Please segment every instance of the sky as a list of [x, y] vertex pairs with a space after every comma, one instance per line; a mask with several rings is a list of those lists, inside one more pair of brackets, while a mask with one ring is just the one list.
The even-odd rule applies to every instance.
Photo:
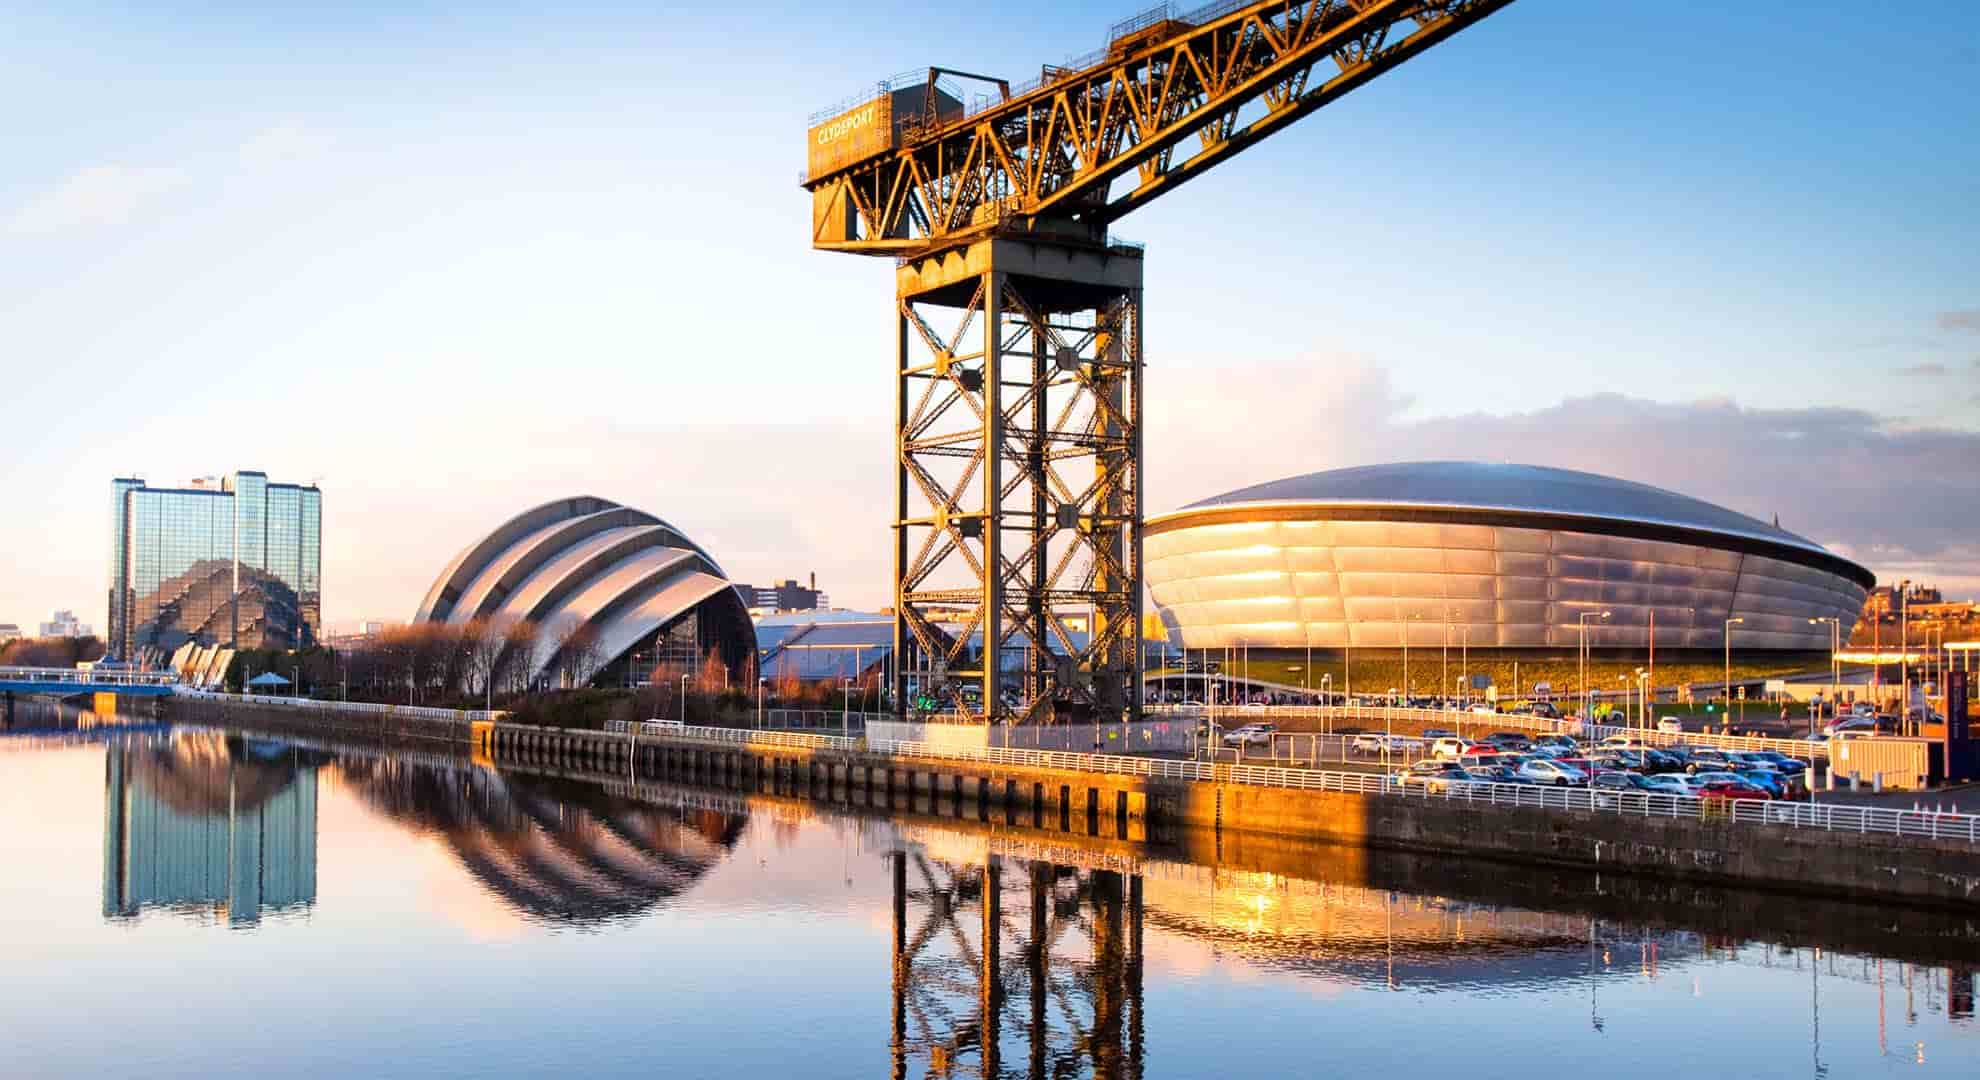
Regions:
[[[516, 511], [582, 492], [649, 509], [691, 534], [742, 582], [817, 575], [838, 604], [876, 606], [889, 597], [891, 264], [809, 250], [808, 197], [797, 185], [807, 115], [890, 74], [930, 63], [1021, 78], [1098, 45], [1133, 6], [1018, 0], [998, 5], [339, 5], [0, 5], [0, 100], [7, 136], [0, 162], [0, 468], [0, 622], [38, 623], [55, 607], [104, 623], [112, 476], [138, 474], [157, 486], [245, 468], [323, 485], [326, 619], [405, 619], [452, 555]], [[1276, 477], [1394, 459], [1477, 458], [1582, 468], [1670, 488], [1783, 524], [1893, 577], [1937, 581], [1963, 597], [1980, 588], [1980, 4], [1918, 3], [1907, 20], [1864, 20], [1860, 4], [1523, 0], [1119, 223], [1118, 235], [1147, 243], [1147, 486], [1154, 511]]]

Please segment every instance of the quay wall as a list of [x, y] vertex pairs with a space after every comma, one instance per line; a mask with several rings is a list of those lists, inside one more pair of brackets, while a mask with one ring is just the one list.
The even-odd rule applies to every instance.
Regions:
[[[276, 717], [297, 730], [330, 730], [389, 739], [450, 741], [471, 747], [476, 759], [488, 764], [561, 765], [577, 769], [680, 776], [735, 789], [829, 797], [837, 789], [858, 790], [868, 805], [888, 807], [943, 802], [988, 821], [992, 807], [1065, 832], [1145, 841], [1150, 825], [1206, 829], [1221, 837], [1283, 837], [1321, 843], [1664, 877], [1689, 881], [1751, 885], [1818, 896], [1899, 899], [1918, 904], [1969, 907], [1980, 902], [1980, 849], [1965, 841], [1800, 828], [1707, 818], [1640, 816], [1150, 777], [956, 759], [900, 757], [870, 751], [707, 741], [680, 734], [622, 734], [483, 722], [440, 725], [409, 718], [337, 715], [335, 710], [252, 710], [253, 721], [265, 727]], [[246, 720], [246, 707], [222, 706], [218, 715]], [[184, 705], [196, 716], [215, 706], [199, 701]]]

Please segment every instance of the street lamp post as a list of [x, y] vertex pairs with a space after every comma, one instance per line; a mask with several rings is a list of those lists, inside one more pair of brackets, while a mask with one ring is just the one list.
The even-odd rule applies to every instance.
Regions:
[[[1839, 675], [1840, 623], [1838, 617], [1818, 617], [1807, 620], [1812, 625], [1828, 622], [1832, 628], [1830, 709], [1832, 717], [1839, 718]], [[1815, 734], [1815, 715], [1811, 713], [1810, 724], [1810, 736]]]
[[683, 726], [687, 723], [688, 719], [687, 704], [687, 685], [690, 675], [685, 672], [681, 677], [680, 681], [681, 705], [681, 713]]
[[1908, 609], [1909, 579], [1904, 579], [1899, 582], [1900, 618], [1901, 637], [1900, 649], [1901, 678], [1900, 682], [1899, 727], [1900, 732], [1904, 729], [1909, 712], [1908, 651]]
[[767, 679], [759, 676], [757, 683], [757, 706], [756, 727], [761, 730], [764, 720], [764, 693]]
[[1578, 618], [1579, 640], [1579, 655], [1578, 688], [1583, 699], [1581, 712], [1584, 723], [1591, 719], [1591, 689], [1588, 682], [1587, 673], [1589, 654], [1586, 631], [1588, 618], [1593, 617], [1608, 620], [1612, 613], [1605, 610], [1600, 612], [1581, 612]]
[[[1724, 620], [1724, 628], [1722, 636], [1724, 649], [1724, 691], [1727, 711], [1730, 715], [1732, 704], [1732, 689], [1730, 681], [1730, 643], [1731, 627], [1736, 624], [1743, 624], [1743, 617], [1733, 617]], [[1728, 714], [1728, 724], [1730, 719]]]

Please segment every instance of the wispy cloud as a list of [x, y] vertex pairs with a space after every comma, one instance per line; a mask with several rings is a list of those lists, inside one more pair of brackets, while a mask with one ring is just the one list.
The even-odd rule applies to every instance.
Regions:
[[1933, 362], [1925, 362], [1896, 369], [1895, 373], [1902, 376], [1940, 377], [1948, 374], [1948, 368], [1943, 363]]
[[114, 164], [85, 167], [18, 208], [7, 220], [7, 230], [16, 233], [46, 233], [68, 229], [119, 225], [129, 220], [138, 210], [185, 182], [181, 170], [167, 167], [143, 167]]
[[1943, 311], [1937, 315], [1937, 325], [1941, 330], [1963, 332], [1980, 333], [1980, 309]]
[[1869, 411], [1845, 408], [1752, 408], [1730, 401], [1661, 402], [1618, 395], [1589, 396], [1522, 413], [1414, 418], [1384, 372], [1356, 361], [1324, 359], [1290, 370], [1274, 365], [1149, 373], [1151, 400], [1215, 401], [1215, 410], [1165, 410], [1150, 417], [1149, 470], [1159, 487], [1156, 509], [1167, 509], [1228, 489], [1307, 472], [1388, 461], [1469, 459], [1538, 464], [1607, 474], [1683, 492], [1770, 522], [1777, 512], [1783, 527], [1858, 556], [1880, 574], [1893, 565], [1928, 567], [1924, 575], [1980, 585], [1980, 548], [1974, 544], [1969, 507], [1980, 501], [1980, 477], [1970, 465], [1980, 459], [1980, 431], [1895, 426]]

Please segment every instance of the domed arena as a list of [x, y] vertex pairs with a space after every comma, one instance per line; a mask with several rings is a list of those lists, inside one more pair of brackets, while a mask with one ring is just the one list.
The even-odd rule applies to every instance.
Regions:
[[1732, 619], [1737, 650], [1827, 650], [1835, 618], [1845, 641], [1875, 580], [1868, 570], [1795, 533], [1702, 500], [1635, 482], [1555, 468], [1473, 462], [1417, 462], [1341, 469], [1278, 480], [1218, 495], [1147, 520], [1145, 578], [1175, 642], [1191, 650], [1240, 645], [1271, 649], [1427, 646], [1464, 639], [1472, 649], [1574, 648], [1584, 632], [1591, 649], [1643, 649], [1654, 637], [1657, 649], [1719, 649]]

